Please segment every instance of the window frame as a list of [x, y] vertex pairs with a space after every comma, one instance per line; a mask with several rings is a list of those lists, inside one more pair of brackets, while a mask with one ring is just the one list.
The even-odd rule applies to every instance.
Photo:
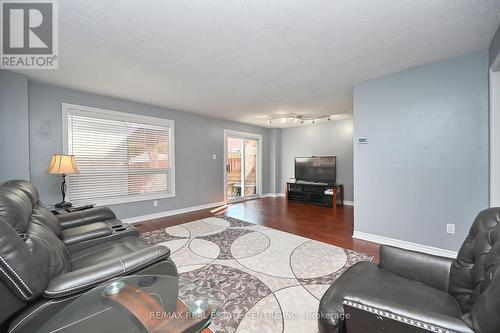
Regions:
[[[163, 118], [152, 117], [130, 113], [110, 110], [99, 108], [66, 103], [62, 103], [62, 130], [63, 152], [68, 155], [68, 116], [73, 114], [93, 117], [103, 119], [122, 121], [127, 121], [152, 125], [169, 127], [169, 157], [171, 165], [172, 185], [172, 189], [171, 193], [158, 193], [134, 195], [112, 198], [92, 199], [96, 205], [109, 205], [154, 200], [176, 197], [175, 158], [175, 122], [169, 119]], [[71, 187], [68, 185], [67, 196], [71, 201]], [[81, 204], [89, 203], [88, 201]]]

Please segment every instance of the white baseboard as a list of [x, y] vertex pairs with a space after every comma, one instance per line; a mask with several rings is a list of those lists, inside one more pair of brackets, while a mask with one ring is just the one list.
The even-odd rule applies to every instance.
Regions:
[[283, 197], [285, 196], [284, 193], [267, 193], [265, 194], [264, 194], [260, 197], [275, 197], [273, 198], [279, 197]]
[[344, 205], [350, 206], [354, 206], [354, 202], [352, 201], [344, 200]]
[[201, 205], [194, 206], [156, 213], [155, 213], [128, 218], [122, 219], [123, 222], [132, 224], [141, 222], [170, 216], [187, 213], [195, 211], [207, 209], [225, 205], [224, 201], [218, 202]]
[[429, 246], [396, 239], [362, 232], [354, 231], [353, 238], [364, 240], [381, 244], [393, 246], [398, 247], [409, 250], [415, 251], [422, 252], [434, 255], [452, 258], [456, 258], [458, 253], [453, 251], [443, 249]]

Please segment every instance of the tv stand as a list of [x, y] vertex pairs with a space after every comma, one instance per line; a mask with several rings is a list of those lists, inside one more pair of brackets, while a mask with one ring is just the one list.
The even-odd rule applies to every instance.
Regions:
[[329, 183], [315, 182], [299, 181], [298, 181], [294, 184], [301, 184], [314, 185], [318, 185], [327, 186], [328, 184]]
[[[300, 202], [313, 205], [335, 208], [344, 205], [344, 186], [341, 184], [330, 185], [323, 183], [301, 182], [297, 182], [295, 183], [286, 183], [285, 194], [288, 202]], [[324, 194], [328, 189], [333, 189], [333, 193], [329, 194]]]

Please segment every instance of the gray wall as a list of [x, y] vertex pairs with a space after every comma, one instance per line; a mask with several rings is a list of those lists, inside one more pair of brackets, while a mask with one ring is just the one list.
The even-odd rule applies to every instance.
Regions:
[[272, 129], [271, 132], [271, 178], [272, 182], [271, 193], [280, 193], [283, 191], [280, 186], [281, 180], [280, 176], [281, 172], [281, 129]]
[[[153, 201], [143, 201], [112, 206], [121, 218], [131, 217], [216, 202], [223, 201], [223, 129], [237, 130], [263, 135], [263, 193], [272, 192], [270, 138], [271, 130], [162, 108], [106, 97], [95, 95], [35, 82], [29, 82], [29, 98], [31, 125], [31, 180], [38, 188], [44, 201], [49, 204], [60, 201], [59, 178], [45, 173], [52, 153], [62, 152], [62, 118], [61, 103], [68, 103], [170, 119], [175, 121], [176, 198], [160, 199], [157, 207], [153, 207]], [[217, 160], [212, 159], [213, 153], [217, 154]]]
[[494, 64], [495, 66], [491, 69], [495, 71], [496, 71], [500, 70], [500, 24], [494, 36], [489, 48], [489, 63], [491, 68]]
[[345, 190], [345, 200], [353, 201], [353, 145], [352, 136], [353, 124], [352, 119], [345, 119], [328, 123], [324, 123], [284, 129], [281, 132], [281, 170], [279, 192], [284, 192], [284, 183], [290, 178], [294, 177], [294, 158], [318, 155], [337, 155], [337, 183], [344, 184]]
[[28, 102], [28, 81], [26, 76], [17, 73], [0, 70], [0, 171], [0, 181], [11, 179], [29, 179], [29, 125]]
[[[354, 85], [354, 137], [367, 136], [368, 144], [354, 146], [355, 231], [363, 232], [456, 251], [463, 241], [476, 214], [488, 206], [488, 51], [484, 51], [449, 60], [430, 64]], [[456, 235], [446, 234], [446, 223], [456, 223]]]

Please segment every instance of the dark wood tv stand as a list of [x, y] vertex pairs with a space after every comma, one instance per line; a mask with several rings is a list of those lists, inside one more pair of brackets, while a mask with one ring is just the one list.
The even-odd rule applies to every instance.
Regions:
[[[286, 183], [285, 195], [288, 202], [299, 202], [327, 207], [337, 208], [337, 206], [344, 206], [344, 186], [340, 184], [331, 185], [318, 183], [302, 183], [298, 182], [296, 183]], [[333, 194], [325, 194], [326, 189], [333, 189]]]

